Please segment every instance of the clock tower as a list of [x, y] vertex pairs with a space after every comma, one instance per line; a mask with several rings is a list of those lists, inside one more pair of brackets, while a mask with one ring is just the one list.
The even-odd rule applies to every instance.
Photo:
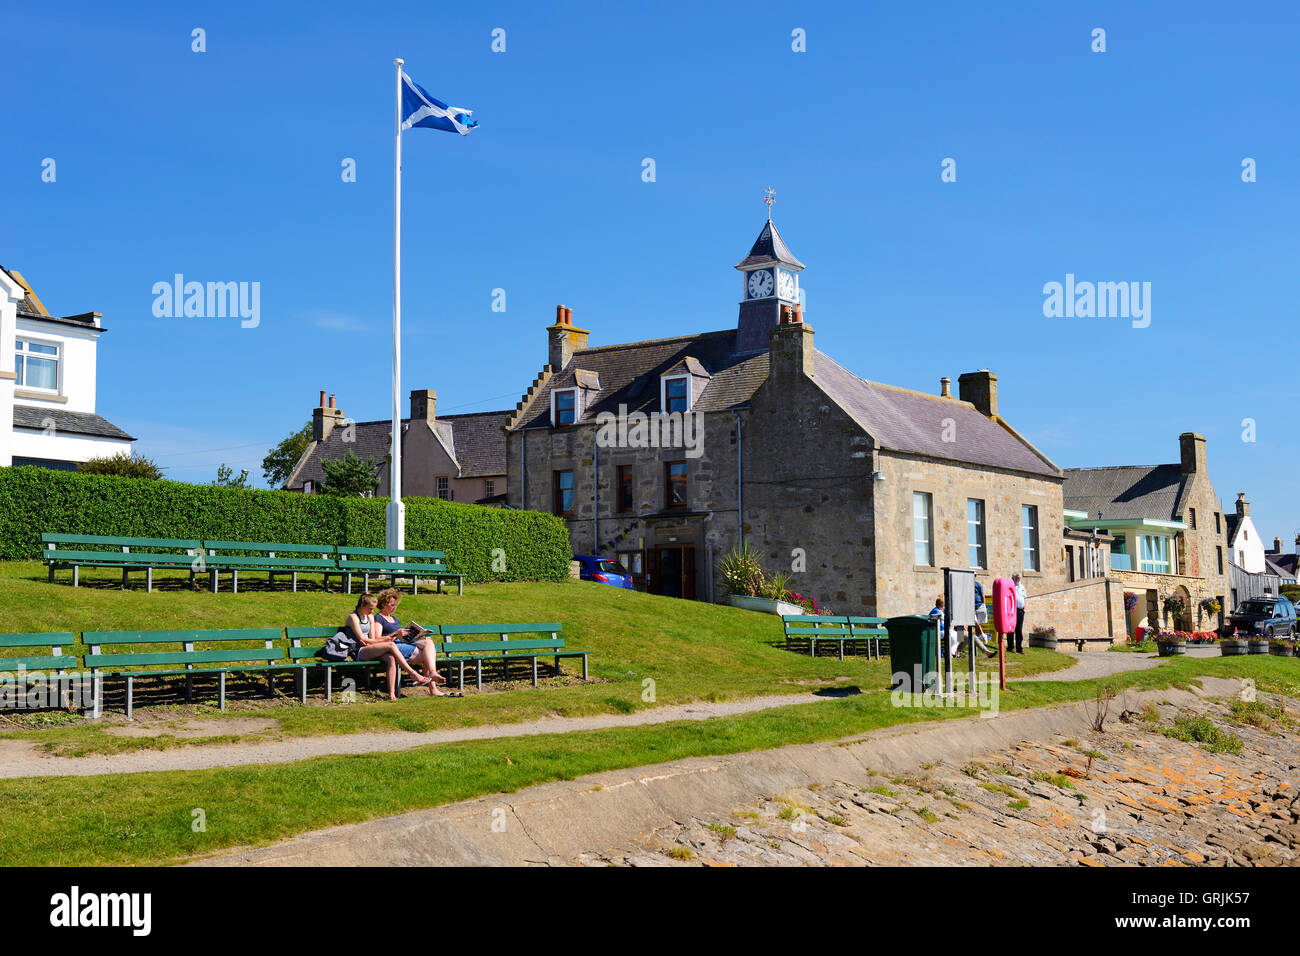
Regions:
[[770, 188], [763, 199], [769, 205], [769, 217], [746, 258], [735, 266], [742, 276], [742, 298], [740, 302], [736, 352], [762, 351], [768, 349], [768, 331], [779, 323], [781, 307], [798, 305], [800, 295], [798, 275], [805, 267], [787, 248], [770, 216], [771, 206], [775, 193]]

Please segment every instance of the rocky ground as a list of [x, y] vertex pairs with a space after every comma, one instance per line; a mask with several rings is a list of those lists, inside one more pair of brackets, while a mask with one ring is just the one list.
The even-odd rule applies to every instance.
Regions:
[[1300, 705], [1295, 701], [1262, 695], [1258, 701], [1204, 700], [1188, 707], [1156, 706], [1110, 718], [1102, 732], [987, 753], [963, 765], [924, 765], [913, 774], [824, 782], [735, 809], [728, 818], [684, 820], [658, 832], [642, 846], [629, 846], [614, 852], [584, 854], [568, 862], [583, 865], [875, 865], [1292, 866], [1300, 863]]

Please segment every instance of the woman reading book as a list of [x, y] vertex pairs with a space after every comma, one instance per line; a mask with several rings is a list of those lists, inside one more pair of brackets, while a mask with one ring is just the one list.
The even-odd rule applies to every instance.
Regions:
[[375, 612], [377, 601], [373, 595], [366, 593], [361, 595], [355, 609], [348, 617], [342, 629], [345, 635], [356, 640], [354, 659], [358, 661], [383, 661], [385, 665], [389, 700], [397, 700], [397, 671], [399, 667], [412, 678], [416, 686], [433, 686], [433, 678], [423, 677], [408, 664], [405, 657], [393, 641], [383, 637]]
[[404, 626], [394, 613], [402, 595], [394, 588], [387, 588], [376, 596], [378, 607], [376, 621], [382, 638], [393, 642], [406, 661], [414, 662], [432, 682], [428, 684], [431, 696], [444, 696], [436, 685], [446, 683], [445, 677], [437, 670], [435, 644], [426, 636], [429, 632], [420, 630], [414, 623]]

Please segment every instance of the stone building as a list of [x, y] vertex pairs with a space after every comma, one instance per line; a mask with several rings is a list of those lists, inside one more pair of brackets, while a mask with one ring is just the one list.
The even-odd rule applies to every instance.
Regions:
[[[1180, 435], [1180, 461], [1175, 464], [1068, 469], [1065, 473], [1064, 494], [1068, 526], [1081, 530], [1098, 529], [1112, 536], [1109, 559], [1111, 574], [1125, 594], [1132, 595], [1137, 603], [1124, 614], [1124, 632], [1132, 636], [1140, 628], [1157, 622], [1164, 628], [1190, 631], [1214, 629], [1233, 605], [1229, 576], [1227, 526], [1208, 472], [1206, 438], [1190, 432]], [[1213, 614], [1202, 605], [1208, 599], [1218, 600], [1221, 610]]]
[[[437, 416], [436, 409], [437, 394], [431, 390], [412, 390], [410, 397], [410, 417], [402, 421], [402, 496], [421, 496], [498, 506], [504, 503], [506, 486], [504, 425], [511, 413], [500, 411]], [[312, 410], [312, 441], [283, 486], [287, 490], [317, 493], [325, 477], [322, 461], [344, 458], [349, 452], [373, 462], [379, 482], [375, 496], [389, 496], [390, 471], [387, 465], [391, 446], [392, 420], [352, 422], [335, 403], [335, 397], [321, 390], [318, 406]]]
[[792, 588], [838, 613], [890, 615], [928, 611], [942, 590], [942, 567], [976, 567], [986, 588], [993, 578], [1023, 569], [1031, 594], [1064, 588], [1062, 472], [1000, 417], [997, 376], [984, 369], [960, 375], [955, 397], [945, 377], [938, 395], [863, 380], [814, 346], [814, 328], [802, 318], [799, 263], [769, 218], [739, 269], [741, 282], [739, 316], [733, 327], [664, 339], [593, 347], [564, 305], [548, 329], [548, 358], [506, 426], [510, 504], [555, 512], [567, 520], [574, 551], [619, 557], [650, 592], [719, 601], [727, 592], [717, 571], [718, 559], [743, 539], [760, 549], [768, 570], [790, 572]]

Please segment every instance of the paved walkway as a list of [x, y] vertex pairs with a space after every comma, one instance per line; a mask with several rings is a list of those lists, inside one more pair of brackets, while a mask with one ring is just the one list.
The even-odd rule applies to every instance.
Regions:
[[[767, 696], [720, 703], [701, 702], [668, 706], [627, 714], [613, 714], [576, 718], [550, 718], [527, 722], [444, 729], [419, 733], [393, 731], [307, 737], [230, 744], [194, 745], [168, 750], [144, 750], [127, 753], [78, 757], [59, 757], [40, 752], [32, 741], [0, 739], [0, 779], [39, 776], [85, 776], [284, 763], [324, 756], [392, 752], [433, 744], [650, 725], [683, 720], [703, 720], [841, 698], [844, 692], [824, 691], [791, 695]], [[1159, 665], [1153, 654], [1060, 651], [1077, 659], [1077, 663], [1062, 671], [1015, 680], [1080, 680]]]

